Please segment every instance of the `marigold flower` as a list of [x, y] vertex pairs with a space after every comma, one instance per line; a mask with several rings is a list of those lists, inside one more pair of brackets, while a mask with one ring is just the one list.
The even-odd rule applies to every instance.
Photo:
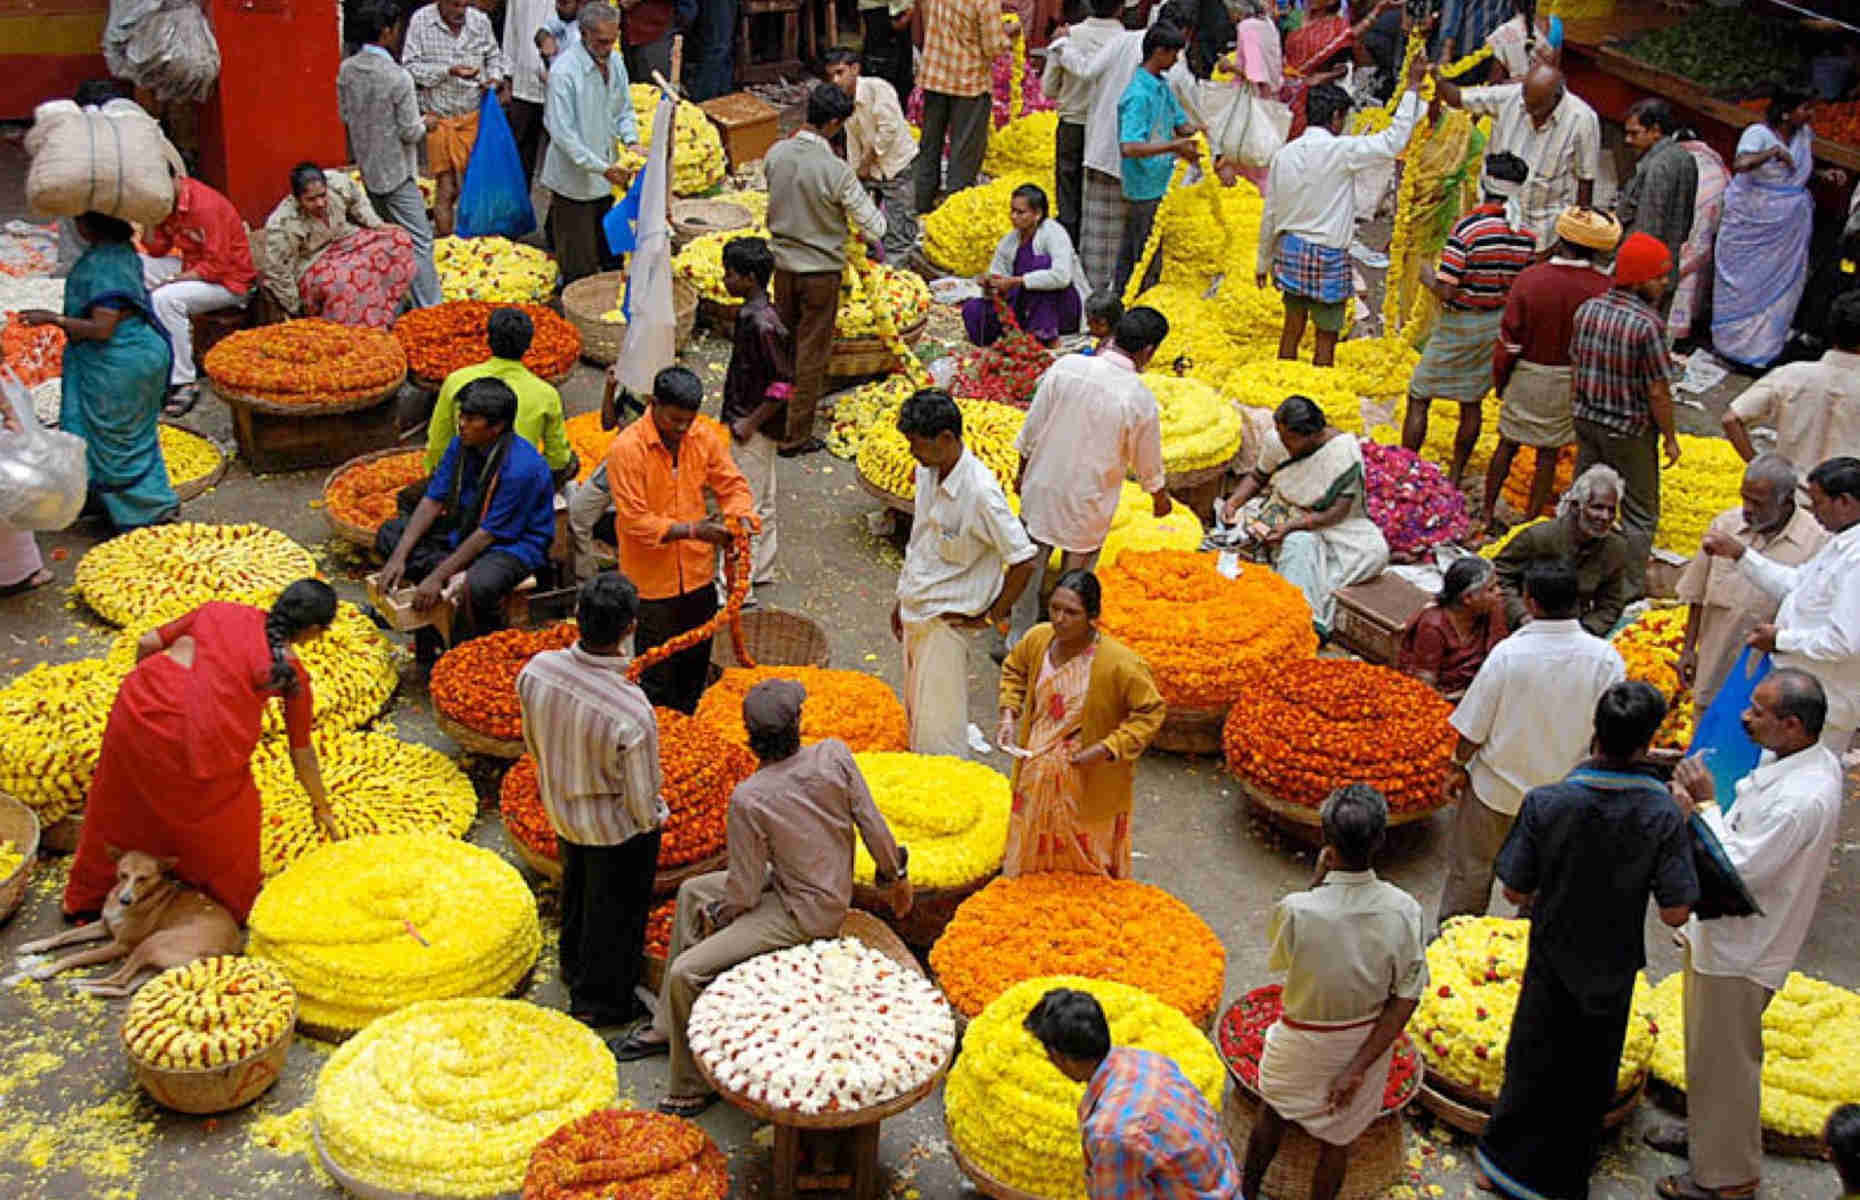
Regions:
[[208, 601], [278, 591], [298, 579], [318, 574], [314, 558], [282, 532], [260, 525], [181, 522], [135, 529], [99, 544], [84, 554], [74, 573], [75, 590], [88, 606], [111, 624], [129, 625], [156, 613], [176, 617]]
[[577, 626], [571, 620], [536, 629], [505, 629], [463, 643], [446, 651], [433, 666], [428, 685], [435, 708], [451, 719], [488, 736], [512, 742], [522, 738], [522, 712], [515, 685], [518, 674], [536, 653], [568, 647], [577, 639]]
[[[909, 847], [909, 871], [915, 885], [946, 889], [971, 883], [999, 869], [1003, 858], [1011, 809], [1011, 795], [1007, 778], [984, 764], [949, 756], [893, 752], [862, 752], [854, 758], [880, 812], [897, 841]], [[855, 844], [854, 880], [869, 886], [875, 882], [875, 865], [862, 840]]]
[[655, 1200], [724, 1200], [730, 1189], [728, 1161], [707, 1132], [689, 1120], [648, 1111], [605, 1108], [570, 1121], [542, 1140], [531, 1154], [523, 1185], [522, 1200], [623, 1200], [628, 1197]]
[[839, 738], [854, 751], [904, 751], [909, 749], [908, 725], [901, 702], [881, 679], [855, 671], [797, 666], [726, 668], [720, 679], [703, 693], [695, 717], [731, 743], [747, 747], [748, 739], [742, 720], [742, 700], [750, 688], [767, 679], [796, 679], [806, 688], [807, 698], [802, 711], [802, 742], [809, 745], [827, 738]]
[[385, 457], [346, 470], [331, 484], [324, 496], [326, 511], [346, 523], [377, 531], [380, 526], [397, 515], [398, 495], [405, 488], [427, 477], [423, 450], [410, 450]]
[[517, 307], [530, 317], [535, 335], [521, 362], [535, 374], [547, 380], [565, 374], [580, 356], [581, 338], [574, 326], [552, 310], [533, 304], [500, 305], [482, 301], [448, 301], [432, 307], [411, 310], [397, 319], [392, 332], [405, 350], [408, 367], [415, 376], [431, 381], [443, 381], [453, 371], [488, 360], [491, 356], [487, 332], [488, 316], [498, 307]]
[[342, 403], [380, 394], [397, 385], [406, 376], [407, 360], [399, 342], [389, 332], [312, 318], [233, 332], [214, 345], [204, 356], [204, 368], [218, 390], [253, 396], [271, 403], [315, 406]]
[[204, 1070], [234, 1064], [274, 1045], [289, 1032], [295, 1016], [295, 993], [287, 977], [272, 963], [241, 956], [227, 955], [199, 959], [164, 971], [138, 989], [127, 1010], [121, 1033], [123, 1045], [132, 1058], [153, 1067], [172, 1070]]

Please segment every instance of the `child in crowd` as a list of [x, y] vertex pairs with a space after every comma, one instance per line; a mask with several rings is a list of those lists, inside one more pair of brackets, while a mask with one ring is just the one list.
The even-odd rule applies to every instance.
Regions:
[[1078, 352], [1089, 356], [1097, 354], [1109, 342], [1124, 311], [1119, 295], [1108, 289], [1099, 289], [1092, 292], [1086, 300], [1084, 311], [1090, 342]]
[[794, 371], [791, 335], [766, 293], [775, 262], [767, 240], [742, 236], [727, 242], [722, 255], [725, 289], [743, 304], [734, 322], [734, 344], [723, 387], [721, 418], [730, 431], [733, 459], [749, 482], [761, 528], [752, 541], [752, 582], [757, 585], [773, 583], [773, 565], [777, 549], [775, 487], [776, 455], [785, 424]]

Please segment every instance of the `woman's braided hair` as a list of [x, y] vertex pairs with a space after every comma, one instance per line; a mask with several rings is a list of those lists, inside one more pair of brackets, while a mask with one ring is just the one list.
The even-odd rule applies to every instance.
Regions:
[[288, 657], [287, 649], [292, 639], [306, 629], [330, 624], [336, 615], [337, 595], [333, 588], [321, 579], [305, 578], [290, 584], [272, 605], [265, 622], [265, 631], [272, 658], [272, 666], [268, 681], [270, 688], [285, 696], [294, 695], [299, 678]]

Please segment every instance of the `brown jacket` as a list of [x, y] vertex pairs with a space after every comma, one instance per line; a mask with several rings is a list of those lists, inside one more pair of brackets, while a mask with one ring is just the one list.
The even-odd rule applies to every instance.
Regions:
[[[1100, 634], [1082, 713], [1079, 741], [1082, 749], [1102, 741], [1115, 755], [1111, 762], [1083, 768], [1084, 789], [1080, 817], [1093, 822], [1131, 811], [1134, 763], [1160, 729], [1168, 710], [1141, 656], [1113, 638]], [[1002, 666], [999, 706], [1020, 712], [1017, 739], [1024, 745], [1033, 719], [1028, 699], [1055, 631], [1049, 622], [1034, 626], [1013, 649]], [[1020, 766], [1017, 760], [1012, 777], [1017, 781]]]

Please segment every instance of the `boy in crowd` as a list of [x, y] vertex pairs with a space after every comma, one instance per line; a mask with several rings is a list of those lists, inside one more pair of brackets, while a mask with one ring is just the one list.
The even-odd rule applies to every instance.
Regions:
[[775, 264], [767, 240], [741, 236], [726, 243], [722, 256], [725, 289], [743, 304], [734, 323], [732, 354], [724, 380], [720, 416], [730, 431], [732, 458], [749, 483], [761, 531], [752, 539], [752, 585], [773, 583], [773, 564], [777, 550], [776, 515], [776, 454], [786, 425], [794, 368], [792, 345], [788, 330], [766, 292]]

